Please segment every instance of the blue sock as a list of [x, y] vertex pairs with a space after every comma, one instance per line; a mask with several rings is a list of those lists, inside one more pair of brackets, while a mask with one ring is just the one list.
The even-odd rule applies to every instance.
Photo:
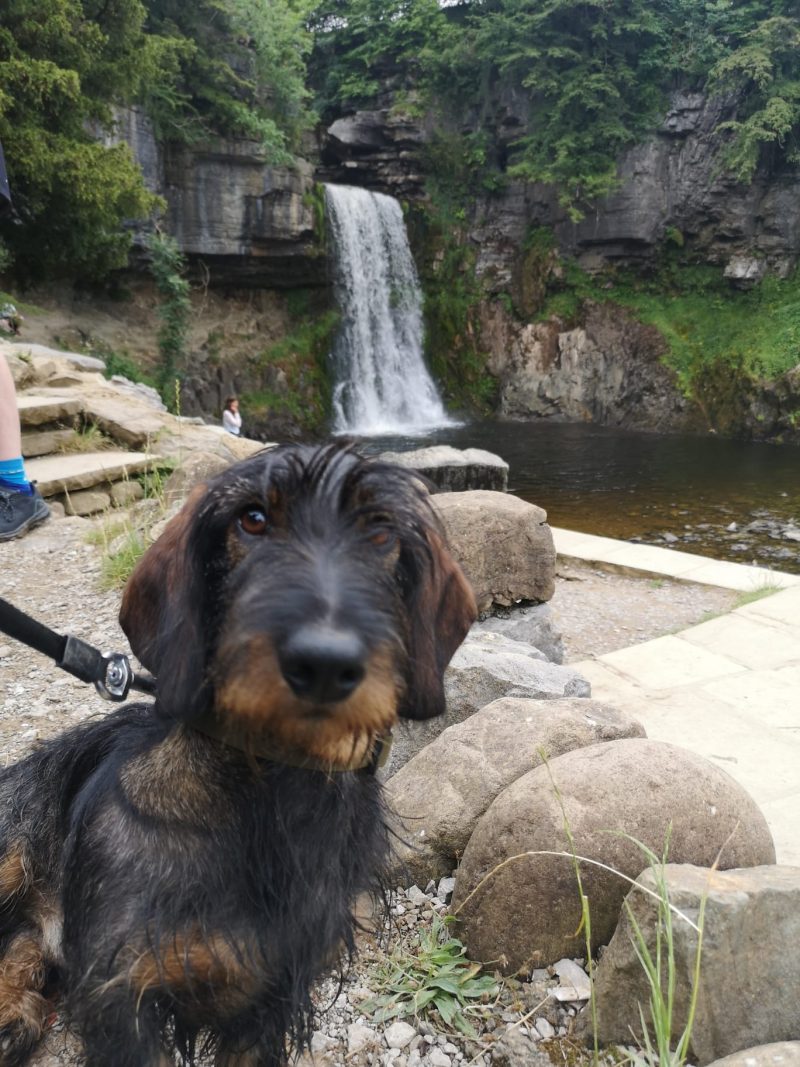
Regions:
[[0, 488], [6, 488], [16, 492], [31, 493], [33, 490], [26, 476], [22, 456], [12, 459], [0, 461]]

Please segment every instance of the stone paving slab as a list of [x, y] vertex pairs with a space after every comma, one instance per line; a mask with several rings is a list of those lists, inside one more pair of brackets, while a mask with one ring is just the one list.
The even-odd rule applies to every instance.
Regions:
[[793, 586], [755, 601], [718, 618], [681, 632], [572, 665], [592, 683], [592, 697], [639, 719], [650, 736], [694, 751], [727, 771], [750, 793], [765, 814], [775, 841], [779, 863], [800, 864], [800, 586]]
[[603, 662], [632, 681], [651, 690], [668, 689], [706, 682], [740, 672], [743, 666], [732, 658], [691, 644], [675, 635], [670, 635], [609, 653], [600, 658]]
[[[697, 753], [727, 772], [741, 784], [760, 805], [800, 793], [800, 739], [788, 731], [756, 722], [751, 714], [701, 690], [649, 692], [643, 687], [603, 671], [600, 664], [585, 661], [573, 665], [591, 682], [593, 699], [637, 718], [645, 728], [648, 737], [677, 745]], [[800, 820], [795, 819], [789, 827], [770, 826], [774, 836], [778, 833], [800, 851]]]
[[90, 397], [85, 403], [85, 414], [98, 426], [101, 431], [116, 441], [134, 448], [145, 448], [164, 430], [165, 422], [163, 414], [155, 410], [150, 406], [132, 397], [117, 398], [111, 397]]
[[800, 715], [797, 711], [798, 695], [800, 691], [800, 667], [784, 667], [777, 671], [765, 670], [750, 671], [714, 681], [703, 686], [702, 691], [717, 699], [723, 700], [733, 708], [769, 727], [785, 732], [785, 736], [800, 740]]
[[43, 497], [121, 480], [151, 468], [161, 460], [160, 456], [130, 452], [109, 450], [100, 452], [70, 454], [33, 459], [25, 463], [29, 477], [36, 482]]
[[800, 623], [800, 585], [783, 591], [778, 595], [765, 597], [743, 606], [738, 610], [740, 615], [757, 619], [770, 619], [787, 624], [795, 629]]
[[744, 591], [751, 591], [767, 588], [783, 588], [800, 585], [800, 576], [767, 568], [714, 560], [704, 556], [651, 545], [637, 544], [551, 527], [558, 556], [607, 566], [617, 570], [638, 572], [653, 576], [663, 576]]
[[788, 662], [795, 661], [800, 662], [800, 627], [793, 629], [773, 620], [732, 613], [684, 630], [680, 635], [681, 639], [726, 657], [752, 670], [778, 668]]

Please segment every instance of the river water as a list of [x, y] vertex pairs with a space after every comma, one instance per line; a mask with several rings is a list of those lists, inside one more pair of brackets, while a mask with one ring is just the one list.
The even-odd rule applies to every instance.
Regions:
[[509, 489], [519, 496], [546, 509], [551, 525], [622, 539], [637, 540], [709, 556], [800, 573], [800, 448], [725, 440], [714, 436], [677, 436], [627, 432], [585, 424], [555, 423], [543, 420], [525, 423], [483, 421], [438, 431], [423, 437], [382, 438], [373, 443], [384, 449], [404, 450], [442, 442], [460, 448], [479, 447], [500, 455], [510, 464]]

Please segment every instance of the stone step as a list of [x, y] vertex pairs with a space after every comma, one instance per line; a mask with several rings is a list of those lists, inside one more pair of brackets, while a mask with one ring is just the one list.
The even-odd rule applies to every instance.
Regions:
[[22, 433], [22, 454], [26, 459], [48, 455], [54, 453], [60, 453], [76, 439], [76, 432], [72, 429], [57, 429], [34, 432]]
[[71, 425], [76, 416], [82, 413], [84, 407], [83, 400], [73, 394], [66, 393], [43, 396], [31, 395], [18, 395], [17, 402], [22, 428], [42, 426], [53, 423], [66, 423]]
[[90, 396], [84, 404], [84, 415], [87, 420], [95, 424], [103, 433], [124, 445], [136, 448], [143, 448], [148, 446], [164, 428], [164, 415], [135, 397], [102, 397]]
[[38, 483], [38, 487], [43, 496], [47, 497], [75, 490], [82, 490], [98, 485], [107, 485], [156, 467], [164, 461], [159, 455], [148, 455], [133, 452], [109, 451], [69, 454], [32, 459], [26, 465], [27, 475]]

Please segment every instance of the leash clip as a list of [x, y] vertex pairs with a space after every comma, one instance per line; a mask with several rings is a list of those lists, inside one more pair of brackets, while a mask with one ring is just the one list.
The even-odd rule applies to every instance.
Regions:
[[95, 679], [94, 685], [99, 695], [105, 699], [116, 702], [125, 701], [134, 678], [134, 673], [126, 655], [119, 653], [112, 653], [104, 655], [105, 665], [105, 674], [103, 678]]

